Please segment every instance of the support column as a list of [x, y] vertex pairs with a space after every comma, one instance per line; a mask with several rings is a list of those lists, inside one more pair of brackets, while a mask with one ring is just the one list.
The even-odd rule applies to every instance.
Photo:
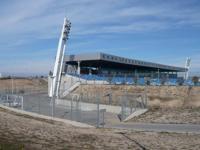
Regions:
[[158, 67], [158, 81], [160, 78], [160, 69]]
[[138, 78], [137, 69], [135, 69], [135, 78]]
[[175, 72], [175, 75], [177, 79], [178, 77], [178, 72]]
[[80, 65], [80, 61], [76, 62], [78, 63], [77, 74], [80, 75], [81, 71]]
[[92, 70], [93, 69], [89, 68], [89, 75], [92, 75]]

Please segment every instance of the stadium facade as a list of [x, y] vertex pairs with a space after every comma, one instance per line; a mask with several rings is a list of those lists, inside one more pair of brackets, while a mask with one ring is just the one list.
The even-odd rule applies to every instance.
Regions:
[[63, 70], [66, 74], [77, 75], [87, 75], [108, 76], [130, 76], [145, 77], [149, 77], [154, 78], [166, 76], [170, 78], [177, 78], [177, 74], [180, 72], [186, 72], [187, 70], [186, 68], [167, 65], [139, 60], [126, 58], [122, 57], [99, 52], [95, 52], [97, 53], [89, 53], [73, 55], [66, 55], [64, 59], [64, 65], [65, 63]]

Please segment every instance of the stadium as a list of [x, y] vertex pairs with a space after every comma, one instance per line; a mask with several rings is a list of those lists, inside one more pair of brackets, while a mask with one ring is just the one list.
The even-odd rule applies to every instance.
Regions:
[[[84, 79], [89, 80], [110, 80], [108, 79], [112, 77], [112, 79], [109, 79], [114, 83], [124, 83], [124, 78], [126, 78], [126, 82], [130, 83], [133, 82], [133, 78], [137, 78], [141, 80], [141, 84], [144, 84], [144, 78], [148, 78], [156, 80], [163, 79], [172, 79], [174, 80], [178, 78], [178, 74], [187, 72], [187, 69], [182, 67], [173, 66], [156, 63], [139, 60], [126, 58], [122, 57], [99, 52], [95, 52], [97, 53], [88, 53], [73, 55], [66, 55], [64, 59], [63, 75], [66, 75], [77, 76]], [[142, 81], [143, 78], [143, 83]]]
[[115, 75], [118, 76], [135, 76], [137, 73], [138, 77], [156, 77], [159, 75], [158, 74], [176, 78], [178, 72], [185, 72], [188, 70], [185, 68], [172, 66], [155, 63], [132, 59], [121, 57], [103, 53], [98, 52], [96, 53], [88, 53], [84, 54], [72, 55], [65, 56], [65, 72], [68, 74], [85, 74], [103, 76]]
[[[181, 67], [168, 65], [129, 58], [122, 57], [104, 53], [100, 52], [95, 52], [80, 54], [71, 54], [65, 55], [65, 48], [68, 35], [70, 31], [71, 25], [70, 21], [65, 18], [59, 42], [53, 73], [49, 77], [48, 86], [49, 84], [49, 95], [50, 97], [54, 94], [55, 97], [63, 97], [67, 95], [81, 84], [124, 84], [147, 85], [182, 85], [187, 82], [190, 63], [190, 58], [187, 59], [185, 67]], [[182, 73], [182, 76], [178, 75]]]

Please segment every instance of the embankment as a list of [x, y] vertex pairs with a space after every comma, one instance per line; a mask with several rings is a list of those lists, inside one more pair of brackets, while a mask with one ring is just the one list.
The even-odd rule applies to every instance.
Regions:
[[148, 97], [148, 106], [151, 107], [161, 107], [165, 108], [170, 107], [170, 108], [181, 107], [200, 107], [200, 87], [179, 86], [143, 86], [123, 85], [82, 85], [73, 92], [75, 93], [82, 93], [85, 101], [86, 99], [90, 102], [94, 102], [95, 98], [94, 99], [95, 95], [100, 95], [101, 99], [101, 103], [108, 104], [109, 98], [107, 95], [112, 92], [112, 104], [117, 105], [121, 104], [120, 103], [120, 95], [124, 95], [125, 93], [134, 94], [138, 93], [145, 94], [145, 92]]

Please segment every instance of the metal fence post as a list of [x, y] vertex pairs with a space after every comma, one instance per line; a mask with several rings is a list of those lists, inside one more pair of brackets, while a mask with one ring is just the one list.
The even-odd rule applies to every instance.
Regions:
[[124, 117], [125, 113], [124, 115], [125, 111], [125, 104], [123, 96], [124, 97], [122, 94], [121, 99], [121, 116], [120, 120], [123, 121]]
[[99, 101], [99, 95], [98, 94], [96, 95], [97, 101], [97, 128], [101, 127], [100, 126], [100, 114]]
[[78, 95], [75, 95], [76, 99], [76, 121], [79, 121], [80, 117], [79, 108], [79, 99]]
[[101, 124], [104, 129], [105, 123], [105, 115], [106, 109], [101, 109], [100, 112], [102, 115], [102, 120]]
[[70, 112], [70, 117], [71, 121], [73, 118], [72, 114], [73, 116], [72, 112], [73, 114], [73, 102], [74, 96], [73, 94], [71, 100], [71, 104], [70, 109], [71, 107]]
[[24, 100], [22, 95], [21, 98], [21, 109], [24, 110]]
[[38, 98], [38, 113], [40, 114], [41, 113], [40, 110], [40, 100]]

